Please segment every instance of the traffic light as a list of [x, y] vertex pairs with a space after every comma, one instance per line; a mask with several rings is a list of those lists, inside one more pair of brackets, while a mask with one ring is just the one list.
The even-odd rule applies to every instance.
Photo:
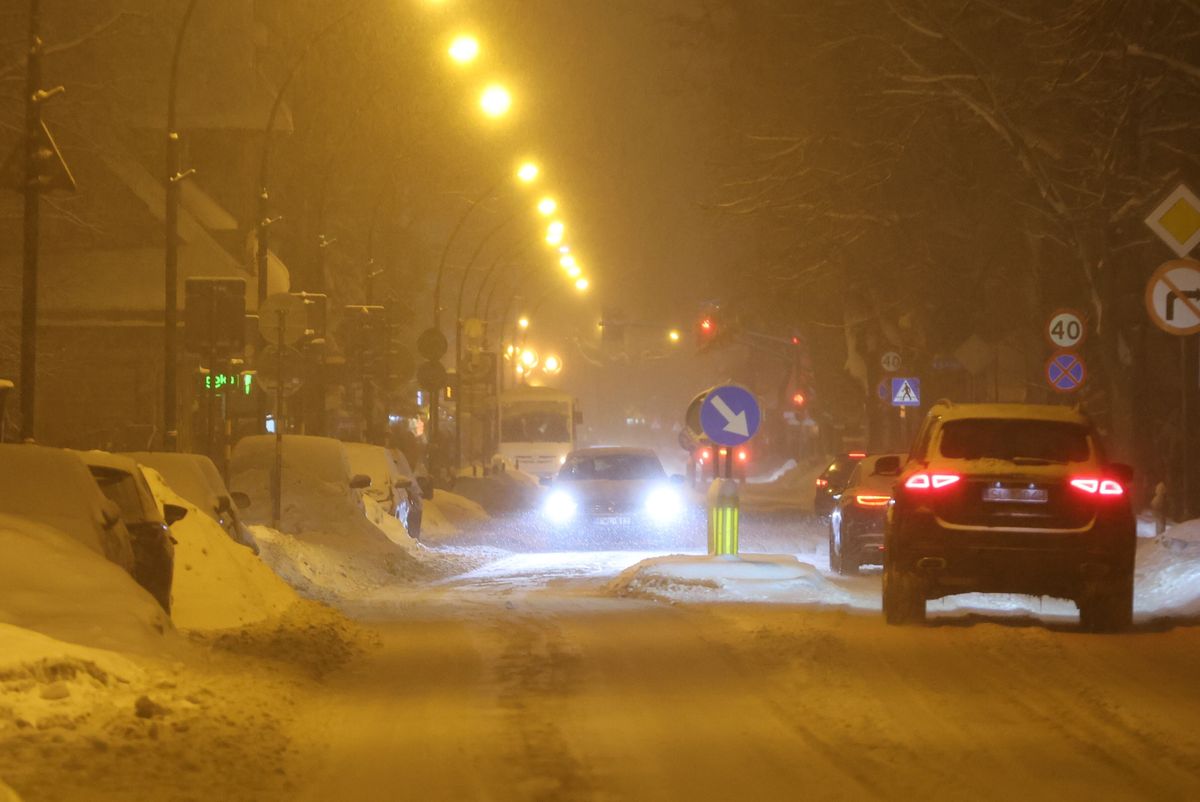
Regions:
[[723, 332], [723, 326], [718, 315], [718, 308], [713, 306], [703, 308], [696, 322], [695, 333], [697, 345], [702, 350], [712, 346]]
[[801, 390], [797, 390], [792, 394], [791, 401], [793, 408], [797, 410], [803, 409], [807, 403], [808, 399], [807, 394]]

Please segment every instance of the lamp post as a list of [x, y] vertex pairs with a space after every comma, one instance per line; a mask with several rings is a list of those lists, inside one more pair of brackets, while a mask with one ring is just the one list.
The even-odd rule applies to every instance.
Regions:
[[21, 404], [20, 440], [33, 441], [35, 436], [36, 340], [37, 334], [38, 294], [37, 290], [40, 228], [40, 189], [37, 153], [42, 125], [40, 97], [41, 92], [43, 44], [40, 35], [40, 0], [31, 0], [28, 34], [27, 68], [25, 94], [25, 169], [23, 193], [23, 246], [20, 386]]
[[180, 136], [177, 130], [177, 87], [179, 67], [183, 42], [198, 0], [189, 0], [177, 31], [169, 75], [166, 120], [165, 206], [164, 217], [165, 235], [164, 302], [163, 444], [166, 451], [175, 451], [178, 447], [177, 412], [178, 402], [177, 374], [178, 296], [178, 215], [180, 203], [180, 182], [194, 171], [180, 172]]

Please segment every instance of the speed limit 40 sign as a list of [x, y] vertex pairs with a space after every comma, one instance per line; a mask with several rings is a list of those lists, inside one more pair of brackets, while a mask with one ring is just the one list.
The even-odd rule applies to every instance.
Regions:
[[1086, 337], [1086, 329], [1083, 317], [1075, 310], [1063, 309], [1054, 313], [1049, 320], [1046, 329], [1046, 336], [1051, 345], [1059, 349], [1070, 349], [1079, 346]]

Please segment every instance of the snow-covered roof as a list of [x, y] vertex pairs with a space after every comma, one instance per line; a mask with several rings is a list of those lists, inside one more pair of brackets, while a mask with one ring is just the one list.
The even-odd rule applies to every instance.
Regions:
[[978, 418], [1005, 419], [1022, 419], [1087, 424], [1089, 419], [1077, 408], [1062, 405], [1007, 403], [969, 403], [965, 404], [948, 403], [936, 405], [943, 420], [952, 420]]

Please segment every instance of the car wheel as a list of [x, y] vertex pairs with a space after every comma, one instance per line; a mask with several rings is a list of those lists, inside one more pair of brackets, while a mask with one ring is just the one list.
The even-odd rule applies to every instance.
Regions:
[[888, 566], [884, 570], [882, 580], [882, 599], [885, 621], [891, 625], [920, 624], [924, 622], [926, 613], [926, 602], [923, 585], [918, 577], [910, 572], [904, 571]]
[[1133, 591], [1133, 578], [1131, 577], [1097, 586], [1076, 602], [1080, 613], [1080, 623], [1082, 628], [1088, 631], [1109, 633], [1122, 631], [1130, 627], [1132, 623]]

